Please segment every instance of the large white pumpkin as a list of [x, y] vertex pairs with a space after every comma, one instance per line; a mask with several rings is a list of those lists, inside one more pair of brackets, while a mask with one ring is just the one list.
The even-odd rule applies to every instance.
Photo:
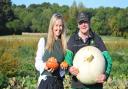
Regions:
[[85, 84], [90, 84], [88, 85], [92, 84], [95, 84], [97, 79], [99, 75], [104, 73], [105, 67], [105, 60], [101, 52], [98, 48], [91, 46], [87, 46], [82, 48], [75, 54], [73, 62], [73, 64], [74, 67], [78, 68], [79, 72], [77, 76], [76, 76], [78, 80]]

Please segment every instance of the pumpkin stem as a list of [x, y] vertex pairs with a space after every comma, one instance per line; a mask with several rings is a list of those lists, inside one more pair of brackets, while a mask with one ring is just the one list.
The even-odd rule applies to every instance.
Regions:
[[94, 58], [94, 56], [92, 55], [89, 56], [85, 59], [89, 62], [91, 62]]

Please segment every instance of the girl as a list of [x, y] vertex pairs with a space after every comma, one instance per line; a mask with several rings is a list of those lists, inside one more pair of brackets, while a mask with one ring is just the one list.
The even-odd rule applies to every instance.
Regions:
[[[65, 31], [66, 31], [63, 17], [61, 17], [63, 16], [57, 13], [56, 13], [54, 14], [53, 14], [52, 18], [51, 18], [49, 26], [48, 33], [47, 41], [43, 38], [40, 39], [38, 45], [38, 47], [35, 60], [35, 65], [36, 69], [40, 72], [40, 75], [38, 81], [38, 89], [64, 89], [63, 84], [64, 71], [62, 71], [62, 69], [66, 69], [66, 67], [61, 66], [55, 70], [51, 68], [50, 70], [46, 65], [46, 61], [47, 63], [48, 58], [53, 57], [55, 57], [58, 63], [61, 65], [61, 64], [64, 60], [64, 56], [66, 52], [66, 42]], [[46, 46], [45, 45], [46, 42]]]

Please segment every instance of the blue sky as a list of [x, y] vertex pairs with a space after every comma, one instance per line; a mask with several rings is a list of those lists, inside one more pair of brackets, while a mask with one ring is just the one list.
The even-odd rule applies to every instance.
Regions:
[[[117, 7], [124, 8], [128, 7], [128, 0], [75, 0], [77, 4], [81, 2], [83, 3], [85, 7], [90, 8], [97, 8], [101, 6], [106, 7]], [[71, 6], [74, 0], [11, 0], [12, 2], [12, 4], [21, 5], [22, 4], [26, 4], [24, 5], [29, 6], [31, 4], [40, 4], [44, 2], [50, 2], [51, 4], [56, 3], [58, 3], [60, 5], [66, 5]]]

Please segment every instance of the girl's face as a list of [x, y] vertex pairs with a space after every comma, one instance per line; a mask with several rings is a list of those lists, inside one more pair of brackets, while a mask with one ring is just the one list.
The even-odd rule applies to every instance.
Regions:
[[55, 39], [59, 39], [57, 38], [61, 35], [63, 27], [63, 24], [61, 19], [59, 19], [55, 21], [53, 28], [53, 32]]

